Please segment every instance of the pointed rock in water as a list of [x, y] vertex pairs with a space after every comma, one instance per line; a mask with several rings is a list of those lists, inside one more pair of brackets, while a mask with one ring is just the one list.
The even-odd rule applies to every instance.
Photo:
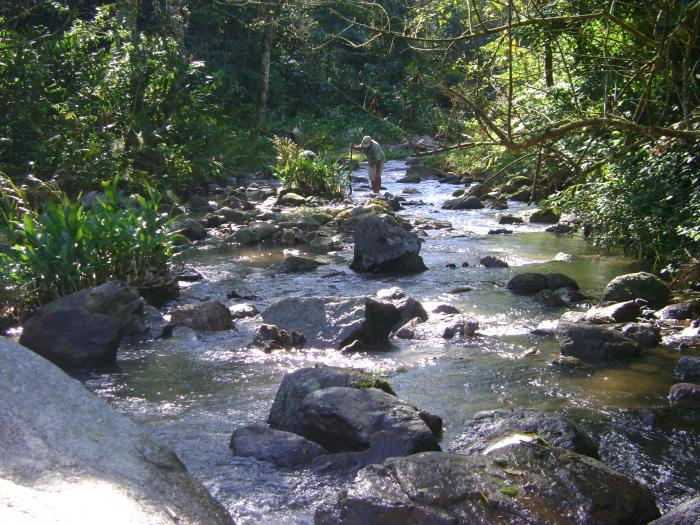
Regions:
[[586, 316], [586, 321], [591, 323], [598, 324], [618, 323], [631, 322], [635, 321], [641, 312], [641, 307], [636, 301], [627, 301], [625, 302], [617, 303], [607, 306], [594, 307], [587, 311]]
[[368, 272], [379, 271], [402, 274], [418, 273], [427, 269], [419, 254], [421, 247], [421, 241], [415, 233], [409, 231], [392, 218], [388, 216], [379, 216], [367, 214], [360, 217], [355, 224], [354, 233], [355, 241], [353, 259], [350, 267], [357, 272]]
[[657, 277], [652, 274], [645, 272], [639, 272], [637, 273], [627, 274], [616, 277], [606, 285], [603, 297], [603, 301], [615, 301], [619, 302], [623, 301], [634, 300], [639, 298], [648, 302], [650, 306], [659, 307], [665, 305], [669, 299], [670, 291], [666, 284]]
[[0, 337], [0, 368], [3, 372], [0, 390], [0, 515], [5, 524], [47, 524], [68, 525], [112, 522], [132, 525], [166, 525], [176, 522], [184, 524], [232, 525], [233, 521], [226, 511], [187, 471], [174, 452], [152, 441], [147, 432], [44, 359], [8, 339]]
[[351, 525], [367, 524], [386, 525], [423, 524], [538, 525], [556, 522], [593, 524], [624, 523], [645, 523], [659, 516], [653, 495], [646, 487], [591, 458], [559, 448], [530, 443], [523, 443], [499, 449], [496, 456], [472, 455], [467, 456], [435, 452], [427, 452], [400, 458], [390, 458], [380, 465], [372, 465], [361, 470], [351, 485], [341, 492], [335, 501], [321, 506], [315, 513], [315, 525]]

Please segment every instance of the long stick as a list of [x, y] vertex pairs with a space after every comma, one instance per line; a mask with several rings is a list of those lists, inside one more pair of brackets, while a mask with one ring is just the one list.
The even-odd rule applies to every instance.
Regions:
[[348, 174], [349, 192], [349, 196], [352, 195], [352, 182], [353, 160], [353, 148], [351, 144], [350, 149], [350, 155], [349, 170]]

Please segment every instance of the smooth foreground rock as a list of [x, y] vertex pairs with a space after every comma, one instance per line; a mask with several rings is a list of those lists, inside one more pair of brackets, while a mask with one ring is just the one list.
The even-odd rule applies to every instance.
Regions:
[[116, 362], [117, 351], [123, 334], [123, 322], [101, 314], [93, 313], [81, 308], [69, 308], [47, 312], [36, 312], [23, 326], [23, 330], [20, 340], [21, 344], [66, 370], [85, 368], [93, 368], [112, 364]]
[[587, 434], [568, 418], [559, 414], [535, 410], [505, 410], [501, 409], [477, 413], [472, 420], [466, 422], [464, 432], [449, 444], [449, 452], [466, 455], [482, 453], [499, 440], [515, 433], [533, 434], [542, 438], [551, 445], [596, 458], [598, 458], [597, 448]]
[[295, 331], [305, 334], [307, 347], [322, 348], [330, 347], [339, 349], [357, 340], [366, 344], [385, 343], [393, 326], [401, 320], [401, 314], [398, 308], [392, 304], [377, 301], [368, 297], [353, 297], [349, 298], [331, 297], [290, 297], [272, 305], [262, 312], [265, 323], [273, 324], [290, 332]]
[[315, 517], [315, 525], [473, 525], [540, 525], [546, 523], [600, 525], [621, 524], [643, 524], [659, 516], [652, 493], [640, 484], [591, 458], [558, 448], [532, 444], [521, 444], [502, 449], [490, 456], [478, 455], [467, 456], [435, 452], [422, 453], [402, 458], [392, 458], [379, 465], [372, 465], [360, 471], [351, 485], [341, 493], [336, 501], [318, 508]]
[[678, 361], [675, 368], [675, 375], [683, 382], [700, 383], [700, 357], [685, 356]]
[[285, 375], [276, 394], [268, 419], [270, 426], [277, 429], [297, 433], [301, 433], [302, 403], [305, 397], [316, 390], [334, 387], [369, 388], [378, 388], [390, 394], [394, 394], [389, 383], [374, 376], [357, 370], [322, 366], [310, 368], [304, 368]]
[[657, 277], [652, 274], [645, 272], [639, 272], [637, 273], [627, 274], [616, 277], [607, 284], [602, 299], [605, 301], [615, 301], [619, 302], [633, 300], [639, 298], [643, 299], [648, 302], [650, 306], [657, 307], [665, 305], [668, 301], [670, 295], [670, 291], [666, 284]]
[[267, 461], [284, 468], [295, 468], [308, 465], [319, 456], [329, 453], [321, 445], [296, 434], [279, 430], [273, 429], [263, 424], [254, 424], [234, 430], [229, 445], [235, 455], [245, 457], [253, 457], [262, 461]]
[[171, 311], [171, 326], [185, 326], [195, 330], [216, 331], [227, 330], [233, 328], [233, 323], [231, 314], [227, 307], [219, 301], [204, 301], [183, 306]]
[[37, 525], [54, 524], [68, 525], [99, 523], [149, 525], [196, 524], [209, 525], [234, 523], [225, 509], [209, 495], [203, 487], [189, 475], [174, 453], [150, 440], [142, 429], [129, 419], [119, 414], [105, 402], [92, 394], [49, 362], [7, 339], [0, 337], [0, 463], [0, 522], [8, 524]]
[[401, 436], [411, 444], [409, 453], [440, 449], [434, 434], [420, 416], [418, 409], [411, 404], [381, 390], [374, 388], [363, 389], [343, 387], [330, 387], [312, 392], [303, 399], [301, 405], [301, 435], [319, 443], [332, 452], [365, 450], [369, 448], [372, 434], [383, 431], [391, 432]]
[[623, 358], [635, 356], [641, 352], [638, 344], [609, 327], [584, 323], [577, 323], [559, 322], [556, 332], [557, 336], [560, 340], [560, 352], [562, 356], [573, 356], [589, 362], [617, 360]]
[[700, 525], [700, 497], [696, 497], [674, 508], [666, 514], [659, 518], [649, 523], [649, 525]]
[[353, 260], [350, 267], [357, 272], [369, 272], [378, 271], [403, 274], [418, 273], [427, 269], [420, 255], [421, 243], [419, 237], [414, 233], [409, 231], [392, 218], [388, 216], [378, 216], [371, 213], [360, 217], [355, 225], [354, 234], [354, 249]]

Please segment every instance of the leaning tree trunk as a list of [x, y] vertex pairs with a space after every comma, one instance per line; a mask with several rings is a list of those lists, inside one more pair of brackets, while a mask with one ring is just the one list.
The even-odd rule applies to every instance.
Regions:
[[548, 88], [554, 86], [553, 63], [553, 58], [551, 46], [550, 41], [546, 41], [544, 47], [544, 63], [545, 83]]

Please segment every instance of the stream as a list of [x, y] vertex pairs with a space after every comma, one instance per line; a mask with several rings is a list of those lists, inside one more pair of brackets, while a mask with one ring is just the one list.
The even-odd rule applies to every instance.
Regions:
[[[309, 524], [318, 505], [339, 492], [344, 482], [306, 470], [286, 471], [258, 460], [233, 456], [227, 445], [234, 428], [265, 419], [284, 373], [318, 363], [362, 369], [387, 375], [399, 396], [428, 411], [444, 418], [443, 449], [477, 411], [499, 408], [537, 408], [556, 411], [570, 416], [599, 443], [601, 461], [651, 487], [663, 512], [695, 492], [700, 484], [700, 415], [666, 411], [668, 394], [678, 353], [662, 347], [644, 351], [640, 358], [603, 367], [563, 368], [549, 364], [559, 354], [555, 339], [529, 334], [542, 321], [558, 319], [566, 309], [541, 307], [532, 298], [512, 295], [504, 286], [509, 278], [524, 271], [561, 272], [575, 278], [586, 295], [599, 296], [610, 278], [640, 269], [637, 261], [618, 255], [601, 255], [580, 237], [545, 233], [542, 225], [508, 225], [514, 235], [487, 235], [502, 214], [520, 215], [533, 208], [511, 201], [509, 210], [442, 211], [441, 204], [459, 187], [428, 179], [418, 184], [397, 184], [407, 168], [403, 161], [388, 161], [384, 172], [384, 187], [395, 196], [410, 188], [421, 192], [403, 196], [422, 203], [408, 206], [398, 214], [410, 219], [421, 217], [452, 222], [453, 229], [428, 230], [421, 253], [429, 270], [417, 275], [396, 277], [357, 274], [348, 268], [352, 246], [332, 256], [329, 264], [307, 274], [276, 274], [269, 269], [290, 254], [305, 255], [303, 251], [272, 247], [245, 248], [209, 242], [184, 254], [183, 261], [206, 278], [183, 289], [181, 303], [215, 298], [230, 305], [247, 301], [226, 300], [230, 291], [258, 297], [250, 302], [260, 310], [284, 297], [312, 295], [352, 296], [376, 293], [379, 289], [398, 286], [425, 305], [449, 302], [481, 323], [476, 337], [452, 341], [395, 341], [392, 349], [380, 353], [344, 355], [335, 350], [313, 349], [269, 353], [247, 348], [261, 318], [237, 321], [237, 330], [204, 334], [178, 329], [172, 338], [122, 345], [116, 371], [94, 372], [80, 378], [87, 387], [151, 431], [155, 439], [175, 450], [187, 467], [230, 511], [237, 523]], [[511, 267], [489, 269], [479, 266], [479, 259], [487, 255], [503, 258]], [[368, 187], [354, 187], [353, 200], [358, 203], [368, 199]], [[450, 294], [457, 286], [473, 289], [464, 293]], [[538, 353], [523, 356], [531, 348]], [[365, 177], [365, 168], [355, 173]]]

